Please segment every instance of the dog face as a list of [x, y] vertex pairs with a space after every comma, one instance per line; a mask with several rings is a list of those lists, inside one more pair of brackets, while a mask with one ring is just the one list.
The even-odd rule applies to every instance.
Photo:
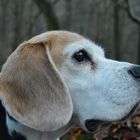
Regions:
[[8, 59], [4, 66], [0, 75], [0, 96], [4, 106], [10, 115], [23, 124], [41, 131], [51, 131], [56, 130], [66, 125], [70, 121], [72, 114], [78, 118], [81, 126], [88, 129], [90, 131], [89, 125], [90, 120], [111, 121], [116, 121], [125, 117], [140, 100], [140, 83], [138, 80], [140, 77], [140, 67], [127, 63], [106, 59], [103, 50], [99, 46], [77, 34], [60, 31], [54, 31], [37, 36], [19, 46], [16, 50]]
[[95, 127], [94, 128], [94, 123], [98, 123], [103, 121], [106, 122], [110, 122], [120, 120], [129, 114], [133, 108], [138, 102], [140, 99], [140, 88], [138, 79], [140, 72], [140, 67], [136, 67], [138, 76], [132, 74], [131, 72], [134, 66], [134, 65], [128, 63], [115, 61], [105, 58], [104, 53], [102, 48], [91, 42], [84, 39], [69, 45], [68, 47], [64, 49], [63, 54], [64, 52], [64, 61], [60, 70], [61, 74], [63, 75], [66, 82], [68, 86], [73, 100], [74, 108], [74, 113], [79, 119], [82, 126], [90, 131], [94, 131]]

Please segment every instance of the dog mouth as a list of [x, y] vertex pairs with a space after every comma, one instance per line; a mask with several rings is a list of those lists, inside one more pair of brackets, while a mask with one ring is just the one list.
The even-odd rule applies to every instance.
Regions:
[[99, 130], [104, 126], [106, 126], [110, 124], [110, 122], [107, 122], [99, 120], [95, 120], [91, 119], [92, 120], [88, 120], [85, 122], [85, 126], [89, 133], [95, 133]]
[[121, 120], [111, 121], [97, 120], [92, 119], [88, 120], [85, 122], [85, 126], [88, 132], [90, 133], [94, 133], [94, 134], [100, 131], [102, 131], [102, 129], [104, 129], [109, 128], [112, 123], [121, 123], [126, 122], [126, 121], [131, 119], [136, 111], [137, 111], [139, 104], [137, 103], [126, 116], [120, 119]]

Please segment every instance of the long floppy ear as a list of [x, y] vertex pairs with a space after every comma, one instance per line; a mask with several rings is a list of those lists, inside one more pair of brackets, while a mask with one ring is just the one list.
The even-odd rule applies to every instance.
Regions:
[[50, 54], [49, 43], [24, 43], [10, 56], [4, 66], [0, 75], [0, 86], [1, 94], [2, 101], [6, 109], [10, 115], [23, 124], [32, 128], [42, 131], [49, 131], [56, 130], [62, 127], [67, 124], [71, 117], [73, 109], [72, 105], [72, 101], [69, 92], [65, 83], [52, 60]]

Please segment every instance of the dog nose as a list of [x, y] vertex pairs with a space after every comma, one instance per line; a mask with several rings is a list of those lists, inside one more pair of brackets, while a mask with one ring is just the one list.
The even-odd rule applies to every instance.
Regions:
[[132, 67], [129, 71], [129, 72], [135, 79], [139, 79], [140, 77], [140, 66], [136, 66]]
[[90, 132], [93, 132], [98, 129], [98, 128], [103, 122], [104, 121], [96, 120], [90, 119], [92, 120], [87, 120], [85, 121], [85, 125], [86, 129]]

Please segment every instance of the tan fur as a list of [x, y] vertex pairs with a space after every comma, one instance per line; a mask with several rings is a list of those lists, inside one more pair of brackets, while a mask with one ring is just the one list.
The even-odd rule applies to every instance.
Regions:
[[59, 128], [64, 126], [70, 120], [72, 113], [72, 102], [67, 87], [64, 82], [56, 67], [60, 67], [62, 60], [63, 62], [62, 56], [62, 52], [64, 48], [69, 44], [76, 41], [77, 41], [83, 38], [77, 34], [61, 31], [52, 31], [54, 32], [49, 32], [42, 35], [37, 36], [21, 44], [9, 58], [3, 67], [0, 76], [0, 86], [2, 102], [7, 110], [14, 118], [18, 120], [22, 123], [30, 127], [34, 128], [38, 130], [46, 131], [55, 130]]
[[51, 56], [55, 64], [55, 65], [60, 66], [62, 61], [63, 61], [62, 58], [63, 60], [62, 55], [63, 49], [68, 45], [75, 42], [80, 40], [84, 38], [83, 37], [77, 34], [65, 31], [53, 31], [46, 33], [43, 35], [36, 36], [29, 40], [29, 42], [33, 43], [38, 42], [46, 42], [46, 40], [49, 40], [50, 45], [51, 49], [50, 54], [51, 52]]

